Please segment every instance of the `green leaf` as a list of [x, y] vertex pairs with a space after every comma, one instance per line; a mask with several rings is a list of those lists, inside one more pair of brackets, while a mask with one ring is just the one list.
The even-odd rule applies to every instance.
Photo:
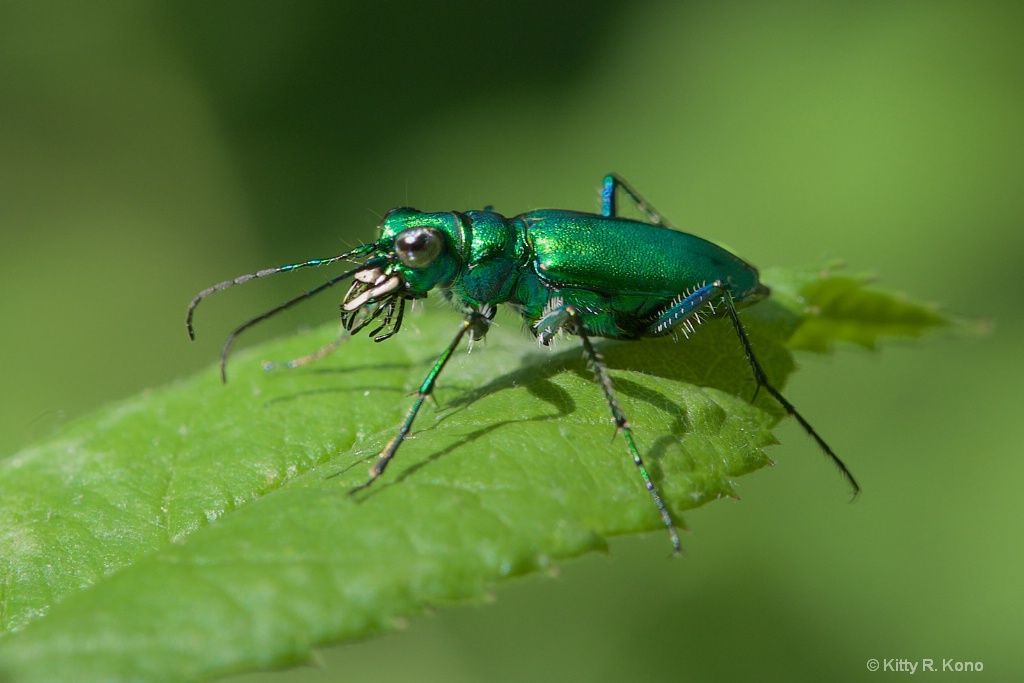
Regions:
[[848, 342], [870, 349], [875, 349], [881, 337], [918, 337], [933, 328], [950, 325], [952, 321], [938, 312], [935, 307], [911, 301], [902, 295], [868, 287], [875, 279], [872, 275], [836, 273], [836, 265], [824, 268], [787, 271], [770, 271], [764, 276], [772, 282], [773, 296], [799, 314], [803, 308], [804, 319], [787, 343], [792, 348], [826, 353], [836, 341]]
[[[454, 357], [438, 383], [439, 410], [427, 405], [390, 469], [374, 487], [352, 498], [345, 493], [366, 478], [367, 465], [394, 433], [425, 373], [455, 332], [456, 315], [440, 308], [409, 317], [401, 334], [379, 346], [359, 337], [313, 367], [265, 373], [259, 360], [297, 357], [332, 339], [330, 328], [253, 348], [234, 357], [226, 387], [213, 367], [192, 379], [138, 396], [73, 422], [52, 439], [16, 454], [0, 465], [0, 615], [6, 633], [0, 641], [0, 672], [17, 681], [199, 680], [231, 672], [305, 661], [312, 646], [392, 630], [400, 618], [440, 603], [479, 601], [496, 581], [605, 547], [608, 536], [649, 531], [667, 535], [620, 438], [614, 439], [608, 408], [571, 337], [553, 350], [537, 348], [514, 318], [501, 318], [484, 343]], [[750, 371], [727, 320], [702, 324], [693, 340], [601, 344], [618, 393], [658, 487], [674, 515], [732, 493], [731, 480], [770, 463], [762, 448], [775, 442], [769, 430], [782, 414], [762, 391], [755, 406]], [[741, 313], [768, 377], [780, 388], [794, 365], [785, 343], [794, 333], [804, 347], [823, 348], [836, 339], [873, 340], [879, 334], [917, 334], [931, 323], [922, 308], [883, 294], [798, 274], [773, 273], [774, 297]], [[851, 334], [851, 321], [862, 321], [870, 332]]]

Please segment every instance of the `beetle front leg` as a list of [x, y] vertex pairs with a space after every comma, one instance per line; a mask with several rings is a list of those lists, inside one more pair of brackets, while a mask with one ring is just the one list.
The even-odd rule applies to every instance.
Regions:
[[437, 378], [466, 333], [477, 333], [491, 323], [485, 314], [473, 309], [467, 311], [466, 316], [460, 324], [459, 330], [453, 340], [437, 360], [423, 381], [413, 404], [410, 408], [398, 432], [379, 454], [377, 461], [371, 466], [369, 479], [364, 483], [351, 489], [348, 494], [353, 494], [368, 487], [381, 476], [402, 443], [408, 435], [419, 411], [427, 397], [432, 395]]
[[306, 355], [284, 362], [264, 361], [263, 366], [264, 370], [269, 371], [281, 369], [295, 369], [315, 362], [329, 355], [344, 343], [352, 336], [346, 330], [342, 329], [338, 335], [333, 341]]

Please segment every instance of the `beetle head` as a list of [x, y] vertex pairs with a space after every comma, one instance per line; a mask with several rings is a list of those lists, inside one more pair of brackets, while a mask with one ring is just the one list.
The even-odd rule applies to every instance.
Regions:
[[372, 253], [362, 268], [353, 273], [353, 283], [341, 305], [343, 317], [347, 328], [361, 327], [360, 320], [372, 319], [405, 300], [423, 298], [432, 288], [449, 286], [455, 278], [461, 266], [460, 248], [463, 243], [464, 231], [461, 215], [453, 212], [439, 213], [426, 213], [410, 208], [396, 208], [388, 212], [381, 221], [379, 239], [372, 246]]

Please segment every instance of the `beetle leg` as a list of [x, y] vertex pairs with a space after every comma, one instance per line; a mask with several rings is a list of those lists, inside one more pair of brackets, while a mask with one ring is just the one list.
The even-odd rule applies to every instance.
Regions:
[[617, 174], [612, 173], [604, 177], [601, 195], [602, 215], [606, 217], [614, 217], [618, 216], [616, 190], [621, 188], [633, 202], [639, 211], [645, 215], [649, 223], [660, 227], [673, 228], [669, 221], [648, 202], [623, 178]]
[[695, 290], [688, 295], [676, 299], [645, 331], [645, 335], [656, 336], [667, 333], [680, 326], [686, 335], [693, 331], [693, 321], [700, 321], [699, 312], [703, 306], [711, 307], [715, 299], [721, 300], [742, 346], [756, 384], [756, 389], [752, 401], [756, 399], [757, 391], [763, 389], [773, 397], [785, 411], [796, 420], [840, 470], [856, 496], [860, 487], [847, 467], [809, 423], [781, 393], [771, 385], [755, 354], [751, 343], [739, 318], [730, 290], [722, 281], [716, 281]]
[[671, 332], [676, 328], [681, 328], [684, 334], [688, 339], [690, 333], [694, 332], [694, 323], [702, 322], [699, 310], [706, 306], [710, 308], [710, 314], [715, 314], [712, 305], [714, 299], [722, 297], [725, 290], [721, 283], [716, 281], [698, 288], [689, 293], [676, 297], [643, 332], [641, 336], [660, 336]]
[[854, 477], [843, 461], [835, 454], [829, 446], [810, 424], [782, 394], [769, 383], [766, 375], [755, 355], [752, 346], [739, 318], [730, 292], [720, 281], [716, 281], [713, 285], [721, 291], [726, 311], [732, 322], [736, 333], [740, 341], [758, 387], [764, 389], [780, 404], [787, 414], [791, 415], [816, 442], [819, 446], [838, 468], [853, 490], [854, 498], [859, 492], [860, 488]]
[[379, 454], [377, 461], [371, 466], [369, 479], [364, 483], [351, 489], [349, 495], [368, 487], [382, 474], [402, 443], [408, 435], [415, 419], [426, 398], [432, 394], [437, 378], [466, 333], [482, 330], [490, 323], [486, 315], [474, 309], [466, 311], [466, 316], [460, 324], [457, 334], [449, 345], [437, 360], [421, 384], [416, 398], [409, 410], [398, 432]]
[[[565, 328], [569, 319], [568, 311], [572, 310], [570, 306], [565, 305], [562, 297], [553, 297], [548, 301], [543, 315], [533, 326], [534, 333], [542, 346], [548, 346], [556, 334]], [[576, 326], [582, 328], [580, 324]]]
[[310, 353], [283, 363], [277, 362], [267, 361], [263, 363], [264, 370], [269, 371], [280, 369], [294, 369], [317, 361], [325, 357], [334, 351], [342, 344], [352, 337], [346, 330], [342, 329], [338, 335], [333, 341]]
[[483, 304], [473, 317], [469, 331], [469, 347], [471, 351], [474, 343], [483, 340], [489, 330], [497, 311], [495, 306], [488, 304]]
[[548, 339], [560, 329], [580, 337], [583, 347], [583, 355], [597, 382], [601, 387], [612, 415], [616, 430], [623, 434], [630, 456], [640, 473], [646, 488], [652, 497], [664, 524], [670, 535], [674, 554], [681, 553], [681, 545], [677, 529], [667, 508], [658, 491], [636, 446], [629, 423], [617, 399], [612, 382], [601, 354], [597, 352], [585, 330], [579, 314], [572, 305], [561, 304], [553, 307], [541, 320], [539, 336], [541, 340]]

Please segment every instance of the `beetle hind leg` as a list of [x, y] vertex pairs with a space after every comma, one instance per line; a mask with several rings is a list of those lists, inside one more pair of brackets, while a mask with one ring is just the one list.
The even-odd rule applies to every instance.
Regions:
[[660, 227], [673, 228], [667, 219], [648, 202], [623, 178], [619, 174], [611, 173], [604, 178], [601, 196], [602, 215], [606, 217], [618, 217], [617, 190], [622, 189], [638, 209], [647, 219], [649, 223]]
[[851, 487], [855, 497], [859, 491], [859, 486], [849, 469], [811, 425], [781, 393], [769, 381], [765, 372], [757, 358], [737, 312], [731, 293], [723, 282], [717, 281], [703, 286], [680, 298], [661, 312], [655, 321], [648, 326], [645, 334], [649, 336], [659, 336], [681, 328], [685, 335], [693, 331], [693, 321], [700, 322], [699, 313], [703, 307], [708, 307], [712, 315], [717, 313], [713, 307], [715, 300], [719, 299], [731, 322], [742, 347], [756, 384], [753, 402], [761, 388], [768, 392], [789, 416], [793, 416], [805, 431], [838, 468]]
[[706, 284], [676, 298], [667, 307], [662, 310], [643, 332], [643, 336], [660, 336], [681, 330], [687, 338], [695, 331], [694, 324], [704, 322], [700, 312], [707, 307], [706, 315], [712, 316], [716, 314], [714, 306], [715, 300], [723, 297], [724, 287], [719, 281], [710, 284]]

